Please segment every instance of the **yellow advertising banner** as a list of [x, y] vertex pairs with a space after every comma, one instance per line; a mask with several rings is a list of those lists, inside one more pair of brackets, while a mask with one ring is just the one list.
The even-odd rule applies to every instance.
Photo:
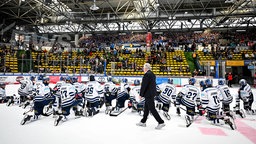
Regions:
[[210, 60], [206, 61], [200, 61], [200, 64], [203, 65], [208, 65], [209, 64], [211, 66], [215, 66], [215, 61], [213, 60]]
[[244, 61], [240, 61], [242, 60], [238, 61], [233, 60], [235, 61], [231, 60], [227, 60], [226, 62], [226, 66], [244, 66]]

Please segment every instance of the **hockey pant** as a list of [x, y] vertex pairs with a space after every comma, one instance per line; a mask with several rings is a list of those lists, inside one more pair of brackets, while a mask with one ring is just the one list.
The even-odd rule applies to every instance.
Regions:
[[111, 94], [107, 96], [105, 94], [105, 103], [106, 107], [111, 106], [112, 106], [112, 100], [116, 99], [118, 97], [115, 95], [111, 95]]
[[161, 108], [164, 112], [168, 112], [169, 111], [170, 103], [163, 103], [165, 102], [161, 101], [161, 98], [160, 100], [158, 95], [156, 98], [155, 96], [155, 99], [158, 103], [162, 103], [162, 108]]
[[42, 101], [37, 102], [36, 100], [34, 103], [34, 111], [35, 115], [38, 115], [36, 116], [41, 115], [43, 114], [43, 111], [44, 107], [55, 100], [54, 98], [50, 98]]
[[186, 107], [186, 113], [187, 115], [194, 116], [196, 114], [195, 111], [195, 106], [192, 106], [188, 104], [185, 102], [184, 102], [183, 98], [178, 96], [177, 98], [176, 96], [176, 107], [180, 107], [178, 106], [183, 105]]
[[61, 107], [62, 111], [62, 113], [64, 116], [68, 116], [70, 114], [70, 110], [71, 108], [81, 104], [83, 101], [82, 99], [78, 99], [76, 100], [70, 105], [65, 107]]
[[120, 108], [123, 108], [125, 103], [125, 101], [129, 99], [129, 93], [128, 95], [127, 93], [117, 98], [117, 105], [116, 106]]

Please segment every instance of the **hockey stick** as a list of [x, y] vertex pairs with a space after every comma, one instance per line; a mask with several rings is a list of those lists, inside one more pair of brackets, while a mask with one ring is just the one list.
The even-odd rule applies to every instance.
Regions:
[[124, 111], [128, 109], [128, 107], [126, 107], [126, 108], [122, 110], [122, 111], [117, 114], [113, 114], [111, 113], [112, 111], [108, 114], [111, 116], [115, 116], [115, 117], [119, 115], [124, 112]]
[[28, 113], [33, 111], [33, 110], [32, 106], [28, 111], [24, 112], [23, 115], [27, 114]]

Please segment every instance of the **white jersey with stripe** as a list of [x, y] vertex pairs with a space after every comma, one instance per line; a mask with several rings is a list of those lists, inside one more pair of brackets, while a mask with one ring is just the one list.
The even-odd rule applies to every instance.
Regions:
[[33, 82], [31, 80], [27, 79], [28, 80], [21, 80], [20, 83], [21, 84], [19, 89], [18, 90], [18, 94], [21, 96], [27, 96], [32, 94], [33, 86]]
[[199, 104], [200, 104], [200, 91], [196, 86], [192, 85], [187, 84], [189, 85], [184, 85], [184, 86], [180, 92], [184, 94], [182, 95], [184, 95], [182, 99], [183, 103], [184, 103], [188, 106], [190, 107], [194, 107]]
[[220, 99], [224, 104], [228, 104], [232, 103], [233, 99], [233, 97], [230, 92], [229, 87], [226, 85], [219, 85], [215, 87], [220, 91]]
[[159, 98], [161, 101], [162, 102], [166, 104], [169, 104], [171, 99], [175, 99], [176, 97], [176, 87], [174, 85], [167, 83], [163, 83], [159, 85], [157, 85], [157, 91], [160, 92]]
[[100, 97], [103, 97], [103, 86], [101, 86], [101, 84], [99, 82], [95, 81], [91, 81], [89, 82], [85, 85], [86, 91], [86, 92], [85, 96], [87, 100], [91, 103], [93, 103], [100, 100]]
[[208, 88], [207, 88], [202, 92], [201, 97], [202, 106], [208, 110], [209, 111], [213, 113], [218, 111], [219, 110], [221, 105], [220, 101], [221, 97], [220, 99], [220, 94], [218, 89], [214, 87], [210, 87]]
[[37, 82], [36, 82], [33, 89], [34, 97], [34, 101], [37, 102], [41, 102], [48, 99], [52, 97], [51, 95], [51, 91], [49, 86], [45, 86], [42, 82], [43, 81], [39, 81]]
[[61, 86], [65, 84], [67, 82], [63, 81], [58, 81], [55, 86], [54, 89], [56, 91], [55, 96], [60, 97], [61, 94], [60, 91]]
[[130, 91], [129, 95], [130, 93], [130, 100], [135, 101], [139, 103], [139, 102], [144, 101], [145, 98], [143, 96], [141, 100], [140, 98], [140, 92], [141, 86], [134, 86]]
[[61, 107], [65, 107], [70, 106], [74, 103], [75, 99], [76, 90], [74, 85], [73, 85], [69, 83], [66, 83], [62, 85], [60, 89], [61, 97]]
[[0, 89], [0, 100], [5, 98], [6, 96], [6, 94], [5, 89], [1, 88]]
[[129, 84], [125, 83], [120, 83], [120, 85], [118, 89], [119, 89], [117, 95], [117, 99], [124, 96], [125, 94], [129, 94], [128, 90], [126, 90], [130, 87]]
[[245, 99], [250, 97], [252, 94], [251, 86], [248, 84], [246, 84], [246, 85], [242, 87], [238, 90], [240, 90], [240, 95], [241, 99]]
[[78, 94], [80, 94], [86, 91], [86, 89], [85, 91], [86, 88], [85, 84], [77, 82], [72, 84], [75, 86], [75, 87]]
[[118, 90], [118, 87], [112, 82], [106, 82], [104, 85], [104, 93], [110, 93], [111, 95], [115, 95]]

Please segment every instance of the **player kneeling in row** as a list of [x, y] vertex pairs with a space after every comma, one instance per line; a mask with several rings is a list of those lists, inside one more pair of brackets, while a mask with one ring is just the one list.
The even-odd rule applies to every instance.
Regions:
[[[34, 88], [35, 91], [34, 96], [34, 105], [31, 110], [30, 110], [28, 114], [25, 114], [25, 115], [21, 122], [21, 125], [23, 125], [28, 122], [31, 121], [37, 120], [38, 119], [40, 115], [47, 116], [48, 116], [52, 113], [48, 114], [43, 112], [45, 106], [47, 106], [49, 104], [54, 102], [54, 98], [51, 94], [50, 87], [48, 86], [49, 84], [49, 77], [44, 76], [42, 81], [39, 81], [35, 83]], [[34, 111], [34, 115], [33, 113]]]
[[[196, 115], [195, 109], [196, 105], [199, 110], [200, 107], [200, 90], [195, 86], [194, 85], [196, 82], [195, 78], [191, 77], [193, 78], [189, 78], [189, 84], [185, 85], [184, 86], [180, 92], [178, 94], [176, 98], [176, 100], [177, 114], [180, 115], [180, 104], [184, 105], [186, 108], [186, 114], [185, 118], [187, 125], [189, 125], [193, 122], [194, 118], [195, 114]], [[200, 108], [199, 112], [200, 110], [201, 115], [205, 114], [202, 112]]]
[[203, 108], [206, 109], [207, 113], [207, 116], [208, 120], [212, 121], [214, 125], [220, 125], [220, 121], [218, 120], [222, 120], [227, 124], [234, 130], [235, 129], [235, 125], [233, 119], [231, 119], [227, 116], [224, 113], [220, 112], [221, 104], [222, 97], [220, 97], [220, 94], [218, 89], [212, 86], [212, 81], [211, 79], [207, 79], [205, 80], [206, 88], [202, 93], [201, 96], [201, 100]]
[[120, 87], [118, 88], [117, 97], [117, 103], [113, 111], [110, 112], [110, 115], [117, 115], [124, 110], [124, 107], [125, 101], [129, 99], [129, 91], [131, 90], [129, 84], [128, 85], [128, 81], [125, 77], [120, 84]]
[[132, 108], [132, 112], [137, 112], [140, 114], [138, 115], [143, 115], [143, 111], [145, 102], [145, 98], [144, 97], [140, 99], [140, 91], [141, 87], [140, 85], [140, 81], [136, 79], [135, 81], [134, 79], [134, 84], [135, 86], [131, 89], [129, 95], [130, 93], [130, 98], [128, 103], [128, 107], [131, 108]]
[[95, 79], [94, 75], [90, 75], [88, 84], [87, 82], [85, 86], [86, 91], [85, 96], [85, 97], [87, 101], [87, 105], [86, 106], [88, 110], [86, 115], [89, 116], [93, 116], [99, 113], [100, 107], [101, 109], [102, 103], [105, 101], [102, 101], [103, 93], [103, 88], [104, 88], [99, 82], [95, 81]]
[[[64, 121], [63, 122], [67, 120], [67, 116], [71, 115], [70, 114], [70, 110], [72, 107], [76, 107], [80, 105], [83, 105], [83, 98], [77, 97], [77, 92], [75, 87], [72, 83], [72, 81], [71, 77], [67, 77], [66, 79], [66, 83], [61, 86], [60, 91], [61, 95], [60, 99], [60, 104], [59, 108], [61, 108], [61, 112], [63, 112], [59, 115], [57, 117], [55, 120], [54, 125], [56, 126], [58, 125], [60, 121]], [[77, 108], [73, 109], [75, 112], [75, 116], [81, 117], [79, 116], [85, 116], [85, 112], [83, 108], [81, 107]], [[80, 112], [77, 112], [78, 111]]]
[[106, 108], [105, 113], [108, 114], [109, 114], [109, 113], [112, 109], [112, 100], [116, 99], [117, 97], [117, 95], [118, 87], [113, 83], [112, 78], [113, 77], [109, 76], [107, 77], [107, 81], [104, 85], [104, 90], [105, 104]]
[[[6, 84], [4, 83], [0, 83], [0, 103], [6, 103], [7, 106], [10, 106], [10, 104], [14, 104], [14, 102], [18, 102], [18, 100], [15, 94], [12, 96], [6, 96], [6, 91], [5, 90]], [[13, 103], [10, 103], [11, 102]]]
[[163, 114], [169, 121], [171, 118], [169, 114], [168, 115], [170, 104], [170, 103], [172, 99], [175, 100], [176, 96], [176, 88], [173, 84], [173, 79], [169, 78], [168, 79], [167, 83], [163, 83], [157, 86], [157, 92], [160, 94], [155, 98], [157, 102], [156, 103], [156, 107], [159, 111], [162, 110], [163, 110]]
[[254, 100], [252, 91], [250, 86], [246, 81], [245, 79], [241, 79], [239, 82], [240, 87], [238, 91], [238, 96], [236, 98], [236, 107], [235, 105], [234, 109], [237, 115], [238, 113], [243, 119], [245, 116], [245, 115], [242, 109], [240, 109], [240, 98], [243, 102], [244, 108], [247, 114], [256, 114], [256, 111], [254, 110], [252, 110], [252, 104]]
[[233, 118], [234, 120], [235, 116], [233, 114], [233, 113], [230, 109], [230, 104], [232, 103], [233, 99], [233, 97], [230, 92], [229, 88], [225, 83], [225, 79], [219, 79], [218, 82], [218, 86], [216, 88], [219, 90], [221, 99], [222, 101], [222, 109], [225, 115], [226, 114], [228, 116]]

